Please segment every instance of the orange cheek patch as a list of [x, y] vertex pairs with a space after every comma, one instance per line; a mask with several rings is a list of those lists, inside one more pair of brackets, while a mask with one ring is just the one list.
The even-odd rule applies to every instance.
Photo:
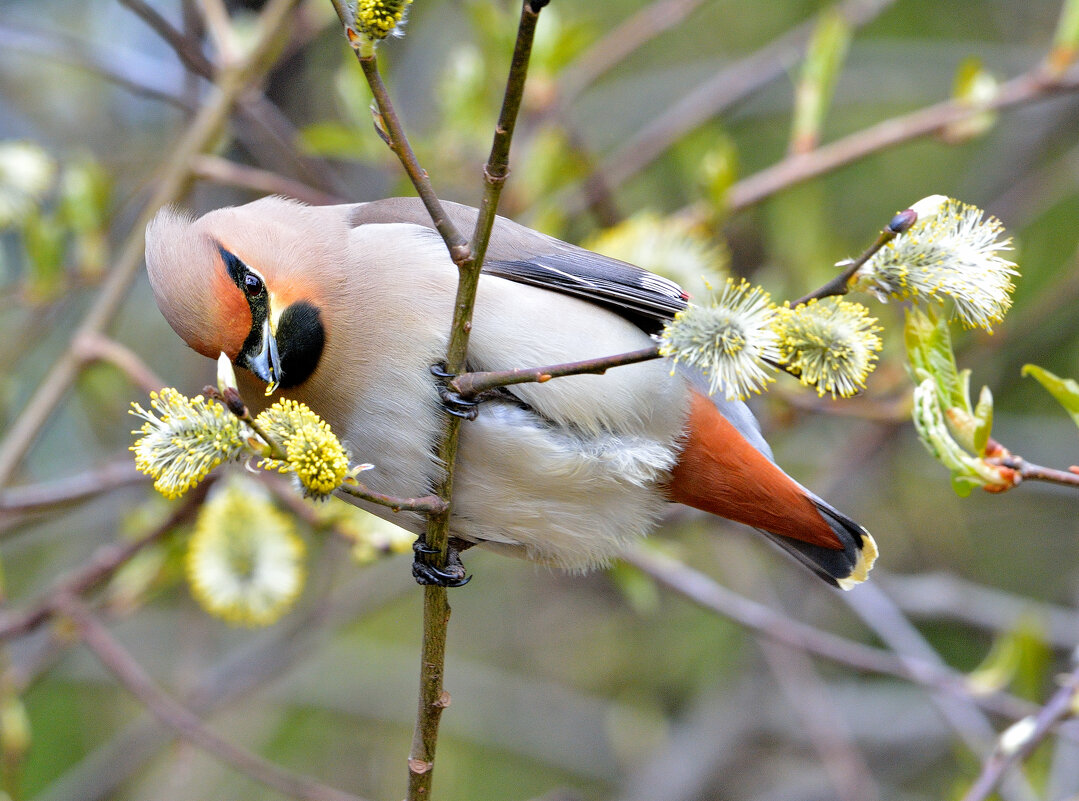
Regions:
[[[308, 301], [317, 307], [321, 308], [320, 295], [315, 290], [315, 285], [309, 281], [309, 277], [301, 274], [289, 275], [287, 283], [269, 287], [272, 293], [274, 305], [272, 311], [275, 315], [279, 315], [289, 306], [298, 301]], [[269, 276], [266, 281], [270, 281]]]
[[237, 357], [251, 330], [252, 318], [247, 302], [240, 291], [228, 277], [223, 265], [220, 270], [214, 273], [212, 295], [216, 302], [211, 311], [209, 323], [211, 329], [216, 335], [210, 338], [218, 343], [213, 353], [206, 353], [200, 348], [195, 348], [211, 358], [216, 358], [219, 352], [224, 351], [232, 360]]

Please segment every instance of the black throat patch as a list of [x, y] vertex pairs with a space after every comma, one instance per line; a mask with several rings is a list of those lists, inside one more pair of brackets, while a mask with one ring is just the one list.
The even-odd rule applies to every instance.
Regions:
[[[280, 315], [275, 336], [280, 364], [279, 387], [286, 388], [298, 386], [308, 379], [318, 366], [325, 344], [325, 331], [318, 308], [311, 301], [301, 300], [290, 304]], [[260, 275], [245, 264], [242, 260], [219, 244], [218, 248], [230, 278], [243, 294], [248, 304], [251, 315], [251, 328], [236, 359], [237, 363], [244, 365], [262, 351], [264, 326], [269, 314], [269, 291]]]
[[296, 386], [307, 380], [318, 366], [325, 344], [325, 331], [318, 308], [310, 301], [302, 300], [293, 303], [285, 308], [279, 319], [277, 331], [277, 339], [282, 371], [281, 387], [287, 388]]

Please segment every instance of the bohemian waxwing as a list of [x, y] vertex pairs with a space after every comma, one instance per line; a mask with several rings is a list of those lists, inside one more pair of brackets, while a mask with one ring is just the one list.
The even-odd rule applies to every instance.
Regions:
[[[315, 207], [269, 196], [243, 206], [219, 209], [196, 219], [166, 207], [147, 229], [146, 263], [160, 312], [190, 347], [211, 359], [223, 352], [242, 368], [321, 414], [359, 460], [374, 463], [363, 482], [375, 491], [406, 498], [429, 494], [441, 472], [432, 450], [444, 424], [441, 388], [431, 368], [445, 357], [458, 273], [419, 199], [400, 198], [350, 205]], [[586, 569], [609, 561], [653, 527], [669, 502], [675, 501], [755, 527], [827, 581], [847, 589], [865, 578], [877, 550], [868, 532], [786, 475], [776, 464], [747, 406], [706, 396], [703, 376], [657, 360], [593, 374], [504, 387], [485, 400], [461, 432], [451, 519], [452, 537], [569, 569]], [[479, 286], [468, 356], [470, 371], [534, 367], [648, 348], [663, 323], [686, 305], [686, 295], [676, 284], [623, 262], [604, 257], [497, 218]], [[415, 532], [423, 532], [423, 516], [359, 502], [359, 506]], [[444, 204], [458, 229], [471, 232], [477, 211], [464, 205]]]

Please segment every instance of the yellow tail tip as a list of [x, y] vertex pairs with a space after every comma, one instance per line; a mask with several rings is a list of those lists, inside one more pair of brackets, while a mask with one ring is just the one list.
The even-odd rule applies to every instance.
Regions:
[[863, 530], [862, 543], [862, 548], [857, 562], [848, 577], [837, 579], [837, 583], [841, 589], [848, 590], [865, 581], [877, 558], [879, 553], [875, 540], [869, 533]]

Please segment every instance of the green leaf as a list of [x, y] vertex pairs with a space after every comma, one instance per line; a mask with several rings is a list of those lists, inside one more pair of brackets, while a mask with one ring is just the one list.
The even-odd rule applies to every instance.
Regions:
[[[998, 92], [999, 84], [995, 77], [986, 70], [981, 60], [976, 57], [968, 57], [961, 62], [957, 71], [953, 86], [953, 97], [962, 105], [973, 108], [983, 107], [994, 99]], [[997, 113], [993, 111], [983, 111], [955, 121], [945, 126], [940, 133], [941, 137], [950, 144], [958, 144], [969, 140], [988, 132], [996, 122]]]
[[106, 228], [112, 197], [112, 181], [108, 172], [97, 162], [87, 157], [69, 164], [64, 168], [60, 183], [60, 200], [58, 210], [59, 217], [73, 231], [79, 233], [98, 232]]
[[653, 579], [635, 567], [622, 562], [617, 562], [608, 569], [608, 576], [625, 598], [638, 614], [645, 615], [654, 614], [658, 609], [660, 602], [660, 593]]
[[947, 319], [932, 308], [927, 312], [915, 308], [907, 309], [904, 337], [910, 364], [916, 370], [921, 370], [933, 378], [938, 390], [942, 405], [946, 408], [956, 407], [972, 414], [967, 386], [969, 382], [969, 371], [959, 372], [955, 361]]
[[993, 418], [993, 399], [991, 391], [987, 386], [983, 386], [974, 414], [978, 424], [973, 437], [974, 452], [980, 456], [984, 456], [992, 428]]
[[809, 45], [800, 80], [795, 92], [795, 106], [791, 137], [791, 151], [796, 152], [807, 152], [813, 149], [818, 142], [823, 121], [834, 92], [834, 88], [847, 53], [851, 37], [850, 25], [843, 15], [833, 9], [822, 14]]
[[699, 179], [706, 198], [715, 214], [719, 215], [725, 213], [728, 203], [728, 194], [737, 179], [739, 170], [739, 159], [737, 146], [733, 139], [724, 133], [714, 137], [711, 147], [699, 162]]
[[964, 498], [969, 496], [973, 489], [984, 485], [984, 483], [976, 478], [964, 475], [953, 473], [951, 477], [951, 485], [953, 490], [957, 496]]
[[1072, 417], [1079, 426], [1079, 384], [1073, 379], [1061, 378], [1046, 370], [1036, 365], [1027, 364], [1022, 367], [1022, 375], [1034, 377], [1064, 408]]
[[28, 293], [31, 299], [37, 301], [48, 300], [63, 290], [65, 279], [64, 268], [68, 231], [53, 215], [40, 214], [35, 212], [27, 217], [22, 226], [23, 242], [28, 264]]
[[1038, 698], [1042, 690], [1051, 661], [1052, 653], [1046, 642], [1044, 624], [1034, 616], [1028, 615], [1022, 617], [1008, 630], [996, 638], [988, 654], [981, 664], [969, 674], [968, 680], [972, 689], [979, 695], [998, 692], [1011, 687], [1015, 693], [1030, 700]]
[[1051, 68], [1056, 72], [1062, 71], [1074, 61], [1079, 51], [1079, 0], [1065, 0], [1062, 8], [1048, 61]]

